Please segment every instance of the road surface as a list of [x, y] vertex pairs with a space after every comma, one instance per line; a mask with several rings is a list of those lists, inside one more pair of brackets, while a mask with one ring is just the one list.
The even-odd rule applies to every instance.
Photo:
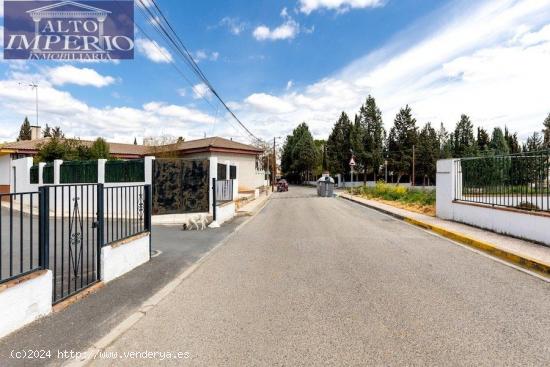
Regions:
[[[207, 366], [430, 365], [550, 365], [550, 284], [445, 240], [376, 212], [339, 199], [316, 198], [313, 189], [292, 187], [288, 193], [276, 194], [264, 210], [210, 257], [170, 295], [106, 350], [111, 358], [96, 360], [94, 365], [125, 366], [174, 365]], [[174, 359], [123, 359], [123, 352], [188, 352], [186, 361]]]

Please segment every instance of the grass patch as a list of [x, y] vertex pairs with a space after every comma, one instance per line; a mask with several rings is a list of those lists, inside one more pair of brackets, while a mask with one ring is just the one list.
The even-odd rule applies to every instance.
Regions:
[[393, 201], [402, 205], [396, 205], [396, 206], [427, 214], [435, 213], [436, 194], [435, 190], [427, 190], [419, 188], [409, 188], [401, 186], [390, 185], [379, 181], [374, 187], [364, 186], [347, 190], [354, 195], [362, 196], [369, 199], [373, 199], [388, 202], [391, 206]]

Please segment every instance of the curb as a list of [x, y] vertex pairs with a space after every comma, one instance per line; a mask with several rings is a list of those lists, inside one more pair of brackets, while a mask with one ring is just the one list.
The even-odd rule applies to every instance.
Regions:
[[415, 219], [408, 217], [377, 207], [368, 204], [360, 201], [354, 200], [353, 197], [347, 197], [339, 194], [338, 197], [366, 207], [383, 213], [410, 224], [435, 233], [446, 238], [476, 249], [510, 263], [546, 276], [550, 275], [550, 265], [523, 255], [516, 254], [516, 253], [501, 249], [490, 243], [478, 240], [463, 234], [456, 232]]
[[93, 343], [85, 352], [81, 353], [80, 359], [70, 360], [63, 364], [63, 367], [80, 367], [87, 366], [96, 360], [100, 353], [112, 344], [129, 330], [139, 321], [144, 317], [188, 278], [207, 260], [212, 256], [233, 237], [259, 213], [268, 204], [269, 200], [265, 200], [264, 202], [258, 205], [258, 207], [251, 216], [242, 223], [231, 233], [225, 238], [213, 247], [210, 251], [158, 291], [153, 295], [143, 302], [141, 306], [133, 313], [120, 323], [114, 327], [111, 331], [101, 338]]

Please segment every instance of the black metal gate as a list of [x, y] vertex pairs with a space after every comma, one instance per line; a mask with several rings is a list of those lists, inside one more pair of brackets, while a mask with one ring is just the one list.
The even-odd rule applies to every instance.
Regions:
[[40, 212], [46, 214], [40, 216], [39, 229], [45, 256], [44, 267], [50, 269], [53, 274], [53, 300], [54, 304], [94, 284], [100, 280], [100, 263], [103, 232], [103, 184], [80, 184], [78, 185], [61, 185], [40, 187], [40, 194], [43, 199], [40, 203]]

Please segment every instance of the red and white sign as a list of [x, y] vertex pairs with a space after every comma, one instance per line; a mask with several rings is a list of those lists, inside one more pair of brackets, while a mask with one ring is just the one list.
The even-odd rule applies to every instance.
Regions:
[[355, 159], [356, 158], [352, 157], [349, 164], [351, 167], [355, 167], [356, 165]]

